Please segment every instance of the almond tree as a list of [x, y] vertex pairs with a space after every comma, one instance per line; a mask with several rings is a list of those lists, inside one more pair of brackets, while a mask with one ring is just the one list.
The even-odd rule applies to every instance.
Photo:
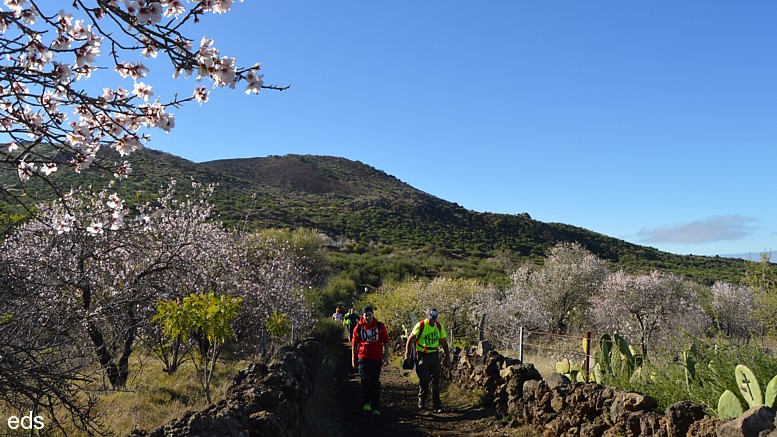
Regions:
[[61, 309], [81, 322], [82, 329], [73, 331], [74, 342], [82, 332], [88, 340], [111, 385], [115, 387], [124, 386], [128, 377], [128, 361], [140, 331], [151, 317], [156, 300], [174, 298], [203, 287], [232, 288], [224, 282], [229, 266], [223, 263], [231, 258], [222, 254], [233, 245], [219, 225], [208, 221], [210, 208], [203, 199], [174, 200], [171, 191], [159, 199], [157, 205], [144, 205], [130, 221], [123, 200], [116, 195], [99, 192], [75, 192], [42, 210], [38, 220], [29, 221], [8, 237], [4, 244], [8, 273], [12, 278], [36, 285], [31, 296], [46, 301], [58, 301], [67, 295], [69, 304]]
[[547, 330], [547, 323], [551, 316], [536, 294], [532, 292], [529, 280], [533, 269], [528, 266], [522, 266], [511, 273], [509, 286], [505, 290], [491, 289], [485, 289], [477, 294], [475, 307], [477, 313], [484, 316], [482, 327], [484, 336], [497, 347], [516, 350], [519, 344], [521, 326], [534, 330]]
[[534, 320], [540, 316], [544, 323], [536, 328], [552, 331], [556, 333], [565, 333], [574, 321], [579, 323], [585, 320], [591, 297], [608, 273], [606, 262], [597, 257], [577, 243], [560, 243], [552, 248], [542, 267], [533, 271], [524, 270], [521, 274], [513, 275], [512, 288], [508, 291], [509, 299], [516, 305], [532, 302], [534, 307], [527, 308], [521, 313], [521, 317]]
[[238, 339], [250, 342], [258, 341], [267, 329], [267, 322], [274, 313], [287, 315], [293, 327], [297, 331], [313, 325], [314, 321], [309, 307], [305, 302], [304, 291], [313, 284], [316, 273], [309, 268], [317, 263], [310, 261], [317, 256], [316, 251], [309, 253], [293, 245], [292, 240], [285, 238], [279, 238], [277, 233], [259, 233], [243, 236], [237, 241], [238, 265], [237, 273], [238, 281], [235, 295], [244, 301], [236, 322]]
[[715, 283], [712, 288], [712, 305], [715, 322], [719, 330], [726, 335], [733, 338], [747, 339], [752, 335], [755, 329], [754, 316], [754, 304], [755, 300], [752, 291], [746, 287], [734, 285], [724, 281]]
[[[64, 167], [80, 172], [94, 165], [109, 168], [119, 177], [129, 173], [132, 167], [123, 158], [148, 144], [153, 130], [170, 131], [176, 125], [171, 109], [190, 101], [207, 102], [209, 92], [206, 86], [235, 88], [241, 82], [247, 94], [257, 93], [263, 88], [284, 89], [264, 84], [259, 64], [240, 68], [235, 58], [221, 55], [212, 38], [186, 35], [205, 15], [226, 13], [232, 8], [233, 0], [79, 0], [63, 2], [32, 0], [4, 0], [0, 13], [0, 139], [4, 144], [0, 149], [0, 170], [13, 171], [23, 184], [33, 178], [44, 179], [52, 189], [50, 175]], [[194, 76], [202, 84], [187, 92], [172, 92], [167, 98], [152, 86], [150, 64], [167, 66], [174, 76]], [[6, 200], [21, 201], [17, 187], [5, 186], [0, 191]], [[113, 149], [121, 156], [120, 163], [101, 159], [107, 149]]]
[[[29, 281], [15, 279], [5, 271], [12, 266], [2, 262], [0, 269], [0, 402], [7, 407], [5, 411], [32, 411], [45, 417], [47, 429], [63, 428], [65, 422], [89, 433], [97, 428], [90, 413], [96, 402], [93, 390], [89, 386], [90, 382], [98, 378], [92, 365], [95, 355], [85, 348], [74, 347], [72, 332], [83, 329], [81, 320], [66, 310], [72, 306], [71, 296], [62, 293], [58, 299], [49, 299], [37, 294], [40, 277]], [[7, 254], [3, 254], [3, 259], [8, 259]]]
[[643, 357], [647, 358], [648, 347], [662, 336], [675, 336], [685, 330], [697, 335], [708, 326], [708, 321], [698, 303], [698, 298], [689, 285], [677, 276], [654, 271], [648, 275], [631, 275], [619, 270], [608, 277], [602, 286], [602, 291], [594, 300], [594, 312], [598, 326], [603, 331], [616, 331], [624, 336], [638, 339]]

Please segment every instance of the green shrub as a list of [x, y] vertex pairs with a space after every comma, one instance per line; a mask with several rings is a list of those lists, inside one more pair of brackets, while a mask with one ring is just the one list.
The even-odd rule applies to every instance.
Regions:
[[315, 332], [319, 333], [323, 337], [325, 344], [330, 344], [342, 341], [344, 338], [345, 331], [342, 323], [329, 319], [322, 318], [317, 321], [314, 328]]

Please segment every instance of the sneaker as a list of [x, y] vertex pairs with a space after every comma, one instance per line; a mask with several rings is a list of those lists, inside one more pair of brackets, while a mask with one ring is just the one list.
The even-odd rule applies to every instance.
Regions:
[[443, 411], [443, 409], [442, 408], [438, 408], [434, 411], [436, 411], [436, 413], [442, 413]]
[[425, 410], [426, 408], [425, 404], [420, 398], [417, 405], [419, 410]]
[[363, 406], [363, 411], [368, 412], [370, 412], [372, 409], [370, 404], [369, 403], [365, 403]]
[[381, 413], [379, 409], [373, 409], [372, 412], [373, 415], [379, 415], [377, 416], [381, 415]]

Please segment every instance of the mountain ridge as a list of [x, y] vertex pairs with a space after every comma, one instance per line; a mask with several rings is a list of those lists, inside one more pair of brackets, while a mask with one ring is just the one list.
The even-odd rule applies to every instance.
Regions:
[[[532, 219], [529, 213], [507, 214], [474, 211], [417, 189], [391, 175], [370, 165], [340, 157], [293, 154], [260, 158], [239, 158], [202, 162], [203, 166], [214, 171], [229, 171], [240, 174], [256, 184], [273, 187], [284, 193], [304, 193], [307, 212], [299, 211], [298, 217], [310, 219], [308, 224], [334, 235], [368, 243], [395, 245], [417, 249], [432, 247], [447, 252], [452, 256], [492, 256], [495, 252], [508, 251], [525, 258], [541, 259], [550, 246], [563, 241], [577, 241], [598, 256], [613, 262], [620, 267], [635, 270], [668, 270], [707, 283], [720, 279], [737, 281], [745, 269], [741, 260], [666, 253], [650, 247], [633, 244], [579, 227], [562, 223], [546, 223]], [[310, 212], [313, 204], [324, 210], [332, 207], [320, 203], [328, 201], [349, 214], [324, 214], [315, 219]], [[314, 180], [319, 183], [314, 190], [310, 183]], [[287, 206], [294, 208], [292, 200]], [[705, 275], [697, 273], [706, 269]]]
[[[420, 190], [373, 166], [341, 157], [291, 154], [282, 156], [224, 159], [196, 163], [168, 153], [147, 149], [132, 154], [133, 175], [115, 186], [127, 198], [150, 199], [173, 178], [182, 182], [191, 179], [197, 182], [219, 184], [212, 199], [217, 217], [227, 225], [251, 228], [274, 227], [306, 227], [320, 230], [336, 240], [351, 241], [359, 245], [400, 248], [412, 251], [435, 252], [454, 259], [485, 259], [508, 253], [510, 258], [541, 261], [550, 247], [561, 242], [578, 242], [599, 257], [611, 262], [618, 268], [634, 271], [667, 270], [706, 284], [720, 279], [738, 282], [744, 272], [744, 261], [728, 258], [670, 254], [651, 247], [637, 245], [572, 225], [536, 221], [528, 213], [508, 214], [473, 211]], [[76, 176], [71, 172], [63, 172], [58, 181], [64, 185], [85, 184], [109, 180], [109, 175], [97, 172]], [[0, 175], [3, 183], [13, 183], [13, 177]], [[185, 192], [185, 184], [177, 184]]]

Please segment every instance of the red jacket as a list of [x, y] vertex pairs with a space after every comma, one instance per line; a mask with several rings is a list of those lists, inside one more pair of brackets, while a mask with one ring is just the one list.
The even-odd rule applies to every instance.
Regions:
[[358, 358], [363, 358], [368, 360], [381, 361], [383, 358], [383, 345], [389, 343], [389, 337], [385, 325], [373, 317], [373, 324], [367, 325], [363, 316], [354, 329], [352, 340], [353, 349], [358, 351]]

